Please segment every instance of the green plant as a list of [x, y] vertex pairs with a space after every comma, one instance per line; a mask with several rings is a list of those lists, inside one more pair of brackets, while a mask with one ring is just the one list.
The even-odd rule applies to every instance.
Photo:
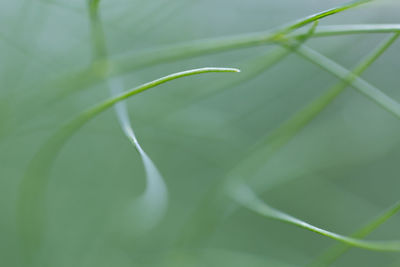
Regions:
[[[226, 218], [220, 214], [221, 210], [226, 211], [234, 205], [235, 209], [242, 206], [262, 215], [298, 226], [344, 243], [333, 248], [316, 260], [315, 264], [322, 265], [332, 262], [352, 246], [370, 250], [387, 251], [400, 251], [399, 241], [366, 241], [362, 239], [397, 212], [399, 208], [397, 204], [351, 236], [344, 236], [316, 227], [263, 203], [246, 183], [251, 183], [254, 175], [260, 168], [340, 95], [349, 86], [353, 87], [396, 118], [400, 118], [400, 104], [359, 76], [396, 41], [400, 33], [400, 27], [396, 25], [359, 25], [319, 26], [318, 21], [335, 14], [371, 1], [357, 1], [310, 16], [270, 32], [233, 37], [213, 39], [179, 45], [137, 53], [121, 58], [110, 56], [107, 50], [106, 36], [99, 13], [100, 0], [89, 0], [88, 4], [92, 52], [92, 59], [88, 67], [58, 78], [47, 84], [48, 88], [64, 85], [62, 91], [57, 91], [56, 97], [64, 98], [73, 93], [87, 88], [94, 84], [109, 86], [111, 97], [88, 109], [60, 127], [45, 142], [33, 158], [25, 172], [19, 192], [18, 209], [18, 230], [23, 244], [25, 265], [37, 261], [36, 256], [43, 240], [46, 215], [46, 195], [52, 167], [57, 156], [72, 135], [93, 118], [114, 105], [121, 129], [138, 152], [144, 166], [147, 184], [146, 191], [138, 198], [139, 205], [135, 211], [136, 221], [143, 221], [138, 228], [149, 230], [162, 220], [168, 203], [166, 184], [153, 161], [141, 147], [132, 128], [126, 107], [123, 101], [132, 96], [172, 80], [192, 75], [211, 72], [239, 72], [239, 69], [210, 67], [189, 70], [172, 74], [123, 92], [124, 82], [118, 75], [163, 63], [236, 49], [274, 44], [280, 47], [248, 63], [249, 68], [242, 72], [238, 77], [223, 83], [218, 87], [218, 91], [227, 90], [236, 84], [243, 83], [259, 75], [293, 53], [297, 54], [340, 79], [340, 82], [332, 87], [268, 134], [264, 139], [254, 143], [236, 162], [226, 176], [212, 189], [211, 198], [207, 196], [204, 205], [207, 209], [211, 206], [211, 215], [206, 222], [199, 220], [199, 224], [205, 224], [206, 230], [198, 233], [207, 236]], [[346, 35], [361, 33], [392, 33], [390, 37], [366, 57], [351, 71], [305, 45], [307, 41], [316, 37]], [[194, 239], [198, 238], [196, 233], [188, 236]], [[309, 23], [311, 28], [302, 31]], [[212, 91], [206, 98], [216, 93]], [[200, 208], [197, 213], [202, 214]]]

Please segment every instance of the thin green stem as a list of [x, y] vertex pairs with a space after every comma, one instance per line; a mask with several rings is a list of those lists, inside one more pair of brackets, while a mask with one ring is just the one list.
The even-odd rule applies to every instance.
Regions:
[[[254, 59], [246, 63], [247, 64], [240, 69], [243, 69], [243, 74], [240, 75], [228, 81], [222, 81], [221, 84], [218, 84], [216, 89], [196, 99], [196, 103], [197, 102], [216, 95], [216, 94], [231, 88], [236, 87], [260, 75], [277, 64], [285, 59], [292, 51], [283, 48], [278, 46], [268, 52], [264, 55], [258, 56]], [[307, 33], [299, 38], [298, 46], [299, 45], [306, 42], [314, 33], [318, 24], [318, 21], [315, 21], [312, 26], [308, 29]], [[190, 102], [185, 105], [190, 105], [195, 102]], [[181, 107], [177, 107], [177, 109], [181, 109]]]
[[99, 13], [99, 8], [100, 0], [88, 0], [88, 4], [89, 18], [91, 30], [91, 36], [93, 48], [93, 61], [97, 62], [98, 61], [107, 60], [107, 52], [105, 38], [101, 19]]
[[[241, 160], [233, 164], [225, 180], [216, 185], [214, 190], [207, 196], [203, 205], [199, 210], [208, 210], [212, 215], [207, 223], [207, 229], [201, 232], [202, 237], [210, 231], [210, 225], [216, 225], [220, 220], [220, 216], [222, 207], [216, 207], [215, 202], [211, 196], [219, 198], [221, 192], [225, 186], [226, 181], [237, 179], [241, 180], [246, 177], [250, 177], [273, 156], [279, 149], [285, 145], [297, 134], [325, 108], [351, 83], [352, 79], [355, 75], [359, 75], [366, 69], [378, 58], [382, 55], [392, 42], [390, 37], [364, 58], [360, 62], [354, 69], [354, 75], [349, 75], [345, 81], [342, 80], [295, 114], [273, 131], [265, 138], [257, 143], [243, 156]], [[192, 220], [197, 230], [203, 226], [197, 224], [198, 218], [196, 217]]]
[[23, 252], [28, 263], [32, 262], [37, 251], [40, 247], [40, 243], [43, 235], [45, 212], [45, 194], [49, 178], [49, 174], [52, 166], [59, 152], [70, 137], [86, 123], [115, 104], [130, 97], [138, 94], [156, 86], [166, 83], [173, 80], [193, 75], [214, 72], [239, 72], [239, 69], [227, 68], [216, 68], [213, 67], [196, 69], [175, 73], [144, 84], [115, 96], [108, 99], [83, 112], [75, 118], [68, 122], [54, 133], [38, 151], [29, 164], [21, 183], [19, 190], [19, 198], [17, 202], [17, 210], [18, 216], [17, 221], [21, 238]]
[[387, 50], [397, 37], [397, 35], [386, 40], [379, 46], [362, 60], [354, 69], [353, 72], [346, 71], [345, 75], [341, 76], [341, 81], [337, 84], [333, 86], [320, 96], [308, 105], [295, 114], [289, 119], [274, 130], [266, 138], [266, 139], [258, 143], [253, 151], [246, 156], [231, 172], [231, 176], [236, 177], [247, 177], [263, 164], [283, 146], [286, 144], [327, 106], [349, 85], [354, 83], [363, 72]]
[[[156, 166], [139, 143], [132, 126], [130, 120], [124, 101], [120, 101], [115, 105], [115, 109], [119, 124], [125, 135], [132, 144], [138, 153], [142, 161], [144, 167], [146, 179], [146, 186], [144, 192], [137, 198], [133, 204], [129, 205], [129, 213], [138, 211], [135, 223], [136, 227], [132, 227], [134, 223], [130, 224], [132, 228], [138, 228], [140, 232], [153, 228], [161, 219], [165, 213], [168, 205], [168, 189], [161, 174]], [[99, 15], [99, 6], [100, 0], [95, 1], [89, 1], [89, 11], [92, 37], [93, 51], [93, 64], [101, 67], [103, 71], [99, 72], [99, 80], [107, 82], [112, 96], [120, 94], [124, 87], [120, 78], [107, 78], [108, 68], [108, 54], [106, 48], [106, 43], [101, 19]]]
[[362, 4], [373, 1], [371, 0], [362, 0], [360, 1], [353, 1], [345, 4], [341, 6], [336, 7], [329, 10], [323, 11], [319, 13], [314, 14], [310, 16], [300, 20], [288, 26], [283, 28], [282, 33], [287, 33], [306, 25], [315, 21], [331, 15], [356, 7]]
[[229, 194], [237, 203], [263, 216], [291, 224], [299, 227], [319, 234], [341, 242], [351, 246], [357, 247], [369, 250], [400, 252], [400, 241], [368, 241], [346, 236], [342, 235], [317, 227], [270, 206], [257, 197], [249, 187], [243, 184], [234, 184], [229, 189]]
[[[400, 202], [397, 202], [381, 214], [375, 218], [351, 235], [352, 238], [356, 238], [360, 239], [365, 237], [372, 232], [389, 219], [400, 211]], [[310, 266], [316, 267], [321, 266], [329, 266], [335, 261], [342, 255], [352, 247], [345, 243], [338, 243], [329, 249], [310, 264]]]
[[[348, 80], [349, 76], [352, 81], [351, 86], [386, 110], [392, 114], [396, 117], [400, 119], [400, 104], [385, 94], [377, 88], [368, 83], [364, 80], [353, 74], [345, 68], [335, 62], [312, 49], [305, 46], [301, 46], [295, 49], [295, 52], [302, 56], [302, 57], [319, 66], [340, 79], [344, 81]], [[399, 37], [400, 33], [396, 33], [390, 38], [383, 48], [384, 50], [388, 47]]]
[[[154, 48], [134, 53], [126, 53], [122, 55], [116, 56], [110, 59], [109, 66], [119, 66], [111, 69], [109, 75], [114, 76], [132, 71], [137, 69], [180, 60], [188, 58], [243, 48], [273, 44], [277, 41], [272, 37], [276, 32], [267, 31], [263, 32], [227, 37], [200, 40], [166, 47]], [[364, 24], [356, 25], [341, 25], [319, 26], [311, 38], [320, 37], [332, 37], [340, 35], [365, 34], [386, 33], [395, 33], [400, 32], [400, 24]], [[51, 87], [63, 85], [68, 81], [69, 86], [68, 89], [75, 90], [87, 87], [98, 81], [98, 77], [97, 73], [103, 73], [102, 68], [97, 65], [92, 65], [87, 68], [62, 77], [53, 82]], [[308, 34], [305, 32], [287, 34], [287, 38], [298, 38]]]
[[[65, 80], [68, 80], [69, 84], [68, 90], [76, 90], [87, 87], [94, 83], [98, 82], [98, 72], [103, 76], [106, 69], [107, 76], [114, 76], [141, 68], [147, 67], [163, 63], [175, 61], [182, 59], [220, 52], [236, 49], [274, 43], [280, 40], [282, 37], [303, 26], [328, 16], [339, 13], [370, 1], [371, 0], [363, 0], [348, 3], [304, 18], [272, 31], [228, 37], [209, 39], [166, 47], [157, 49], [153, 49], [129, 55], [125, 54], [107, 61], [107, 68], [103, 67], [104, 61], [100, 64], [93, 64], [88, 68], [59, 79], [53, 85], [65, 84]], [[102, 32], [95, 29], [94, 32], [99, 32], [93, 39], [101, 38]], [[95, 10], [95, 5], [92, 6], [91, 10]], [[308, 34], [303, 32], [301, 35]]]
[[[140, 67], [148, 67], [159, 64], [176, 61], [188, 58], [227, 51], [244, 48], [267, 45], [276, 43], [277, 39], [285, 37], [277, 32], [265, 32], [219, 38], [200, 40], [182, 44], [178, 44], [173, 46], [147, 50], [132, 54], [125, 54], [121, 56], [113, 57], [112, 64], [119, 67], [113, 69], [110, 75], [116, 75], [132, 71]], [[385, 33], [395, 33], [400, 32], [400, 24], [367, 24], [365, 25], [347, 25], [319, 26], [310, 38], [321, 37], [325, 37], [341, 35]], [[301, 31], [300, 33], [286, 34], [288, 38], [298, 38], [308, 34]]]
[[[368, 34], [372, 34], [381, 33], [381, 34], [388, 33], [396, 33], [400, 32], [400, 24], [351, 24], [349, 25], [338, 25], [320, 26], [314, 33], [313, 37], [332, 37], [340, 35]], [[306, 33], [295, 33], [288, 36], [289, 37], [296, 37], [308, 34]]]

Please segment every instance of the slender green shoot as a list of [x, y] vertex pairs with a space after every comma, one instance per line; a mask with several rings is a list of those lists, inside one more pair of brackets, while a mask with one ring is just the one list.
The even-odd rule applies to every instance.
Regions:
[[[397, 202], [382, 213], [351, 235], [352, 238], [360, 239], [365, 237], [376, 229], [389, 219], [400, 211], [400, 202]], [[310, 266], [316, 267], [319, 266], [327, 266], [331, 264], [342, 255], [352, 247], [345, 243], [338, 243], [330, 248], [324, 253], [311, 263]]]
[[355, 1], [327, 10], [309, 16], [298, 20], [288, 25], [272, 31], [261, 33], [230, 37], [205, 40], [194, 43], [190, 43], [171, 47], [164, 50], [156, 51], [153, 50], [146, 54], [140, 53], [142, 55], [139, 59], [133, 60], [125, 55], [119, 60], [115, 60], [113, 65], [118, 66], [118, 68], [114, 68], [111, 75], [117, 74], [122, 71], [131, 70], [137, 67], [147, 66], [162, 62], [174, 61], [180, 59], [229, 50], [252, 46], [263, 45], [270, 43], [274, 43], [297, 29], [331, 15], [333, 15], [371, 1], [372, 0], [362, 0], [360, 1]]
[[257, 197], [253, 191], [247, 186], [243, 184], [234, 184], [229, 189], [229, 193], [233, 200], [234, 200], [241, 205], [263, 216], [291, 224], [341, 242], [351, 246], [357, 247], [369, 250], [400, 252], [400, 241], [368, 241], [346, 236], [342, 235], [317, 227], [270, 206]]
[[[364, 80], [360, 78], [353, 74], [345, 68], [335, 62], [312, 49], [305, 46], [302, 46], [294, 50], [301, 56], [313, 63], [319, 66], [337, 77], [342, 80], [346, 80], [349, 76], [353, 76], [351, 86], [357, 90], [361, 93], [369, 98], [380, 106], [384, 109], [392, 114], [396, 117], [400, 119], [400, 104], [396, 101], [385, 94], [377, 88], [368, 83]], [[399, 37], [400, 33], [395, 33], [389, 40], [386, 46], [389, 46]]]
[[87, 110], [68, 122], [53, 134], [40, 149], [33, 158], [28, 166], [19, 188], [19, 197], [17, 203], [17, 222], [21, 237], [22, 247], [27, 263], [34, 261], [35, 252], [40, 248], [45, 222], [45, 195], [47, 186], [50, 176], [51, 167], [61, 149], [71, 136], [86, 123], [98, 115], [119, 102], [152, 88], [176, 79], [199, 74], [215, 72], [241, 72], [237, 69], [231, 68], [223, 68], [210, 67], [204, 68], [189, 70], [172, 74], [139, 86], [110, 98]]
[[[369, 67], [376, 59], [380, 57], [393, 42], [390, 37], [365, 57], [360, 62], [353, 70], [354, 75], [349, 75], [345, 81], [342, 80], [317, 98], [286, 121], [251, 148], [242, 159], [234, 164], [223, 182], [218, 187], [212, 195], [217, 194], [218, 190], [222, 190], [225, 186], [224, 182], [237, 179], [240, 180], [248, 177], [252, 177], [257, 170], [268, 162], [270, 158], [274, 156], [277, 151], [291, 140], [297, 134], [325, 108], [352, 82], [353, 77], [359, 75]], [[214, 208], [214, 204], [208, 204], [210, 197], [207, 197], [202, 208], [209, 209]], [[219, 220], [220, 211], [219, 210], [214, 212], [216, 213], [214, 221], [207, 224], [216, 224]]]
[[[163, 63], [170, 62], [192, 57], [236, 49], [274, 43], [286, 35], [303, 26], [331, 15], [339, 13], [370, 1], [368, 0], [362, 0], [349, 3], [303, 18], [288, 25], [275, 30], [259, 33], [228, 37], [202, 40], [158, 49], [153, 49], [129, 55], [125, 54], [117, 58], [110, 59], [107, 63], [108, 67], [108, 77], [114, 76], [141, 68], [147, 67]], [[98, 82], [98, 77], [97, 73], [104, 75], [102, 66], [106, 62], [100, 62], [100, 64], [93, 64], [88, 68], [59, 79], [51, 85], [64, 85], [67, 79], [70, 85], [66, 90], [77, 90], [85, 88], [94, 83]], [[91, 32], [99, 32], [91, 38], [102, 38], [103, 33], [95, 27]], [[92, 14], [97, 6], [93, 3], [89, 6]], [[96, 16], [92, 15], [95, 21]]]
[[[119, 123], [124, 133], [128, 139], [133, 145], [140, 156], [145, 170], [146, 180], [146, 188], [142, 195], [134, 201], [133, 205], [129, 206], [129, 212], [136, 212], [137, 218], [136, 226], [140, 229], [141, 232], [152, 228], [161, 220], [166, 211], [168, 204], [168, 190], [162, 176], [156, 166], [151, 159], [143, 149], [138, 140], [131, 125], [125, 102], [125, 100], [115, 104], [115, 109]], [[100, 17], [98, 13], [98, 8], [100, 0], [89, 1], [89, 10], [92, 33], [92, 40], [94, 52], [93, 59], [95, 65], [97, 61], [107, 64], [108, 60], [108, 55]], [[103, 73], [104, 77], [100, 77], [101, 80], [106, 79], [112, 97], [121, 93], [123, 86], [121, 79], [117, 78], [105, 78], [108, 71], [108, 66], [103, 64], [104, 71]]]
[[247, 177], [261, 166], [283, 146], [285, 145], [301, 130], [337, 97], [346, 87], [354, 82], [357, 78], [360, 75], [375, 61], [387, 50], [397, 37], [397, 35], [387, 39], [373, 51], [363, 59], [361, 61], [354, 69], [352, 73], [347, 71], [346, 74], [340, 82], [330, 88], [324, 93], [308, 105], [299, 111], [273, 131], [263, 140], [257, 144], [253, 150], [230, 172], [232, 177]]
[[[400, 32], [400, 24], [352, 24], [348, 25], [336, 25], [320, 26], [315, 32], [312, 38], [319, 37], [332, 37], [340, 35], [368, 34], [373, 34], [382, 33], [380, 34], [389, 33], [396, 33]], [[306, 33], [294, 33], [287, 36], [289, 37], [296, 37], [308, 34]]]
[[[264, 55], [258, 56], [254, 59], [248, 61], [245, 66], [242, 67], [244, 73], [228, 81], [223, 81], [218, 85], [216, 89], [196, 99], [196, 102], [200, 101], [207, 98], [214, 96], [218, 93], [238, 86], [260, 75], [276, 65], [283, 60], [293, 52], [278, 46], [273, 49], [269, 51]], [[298, 45], [306, 42], [314, 33], [318, 24], [318, 21], [315, 21], [312, 26], [308, 29], [307, 34], [303, 35], [298, 38]], [[189, 105], [193, 104], [193, 102], [186, 104]], [[177, 109], [181, 109], [181, 107], [177, 107]]]
[[328, 10], [317, 13], [305, 18], [301, 19], [298, 21], [288, 26], [283, 28], [282, 32], [285, 33], [290, 32], [299, 28], [305, 25], [313, 22], [328, 16], [353, 8], [365, 3], [373, 1], [371, 0], [362, 0], [360, 1], [355, 1], [347, 3], [341, 6], [336, 7]]
[[[276, 32], [260, 32], [250, 34], [227, 37], [202, 40], [187, 43], [179, 44], [170, 47], [166, 47], [155, 49], [151, 49], [132, 54], [126, 54], [113, 58], [113, 63], [119, 67], [114, 69], [112, 75], [116, 75], [134, 70], [140, 67], [147, 67], [162, 63], [171, 62], [183, 59], [242, 48], [249, 47], [272, 44], [276, 42]], [[326, 37], [342, 35], [361, 34], [390, 33], [400, 32], [400, 24], [363, 24], [361, 25], [343, 25], [319, 26], [310, 38], [321, 37]], [[300, 32], [298, 33], [287, 33], [286, 38], [297, 38], [309, 34], [306, 32]], [[280, 38], [284, 38], [286, 35], [280, 35]]]
[[[138, 212], [137, 220], [136, 224], [141, 232], [153, 228], [162, 218], [166, 211], [168, 204], [168, 190], [163, 178], [157, 167], [148, 155], [143, 149], [138, 140], [135, 134], [132, 126], [130, 122], [129, 115], [124, 101], [115, 104], [116, 113], [120, 125], [125, 135], [135, 148], [140, 156], [145, 170], [146, 178], [146, 187], [144, 193], [133, 203], [134, 210]], [[121, 91], [122, 83], [119, 79], [112, 78], [107, 80], [112, 96], [118, 95]]]

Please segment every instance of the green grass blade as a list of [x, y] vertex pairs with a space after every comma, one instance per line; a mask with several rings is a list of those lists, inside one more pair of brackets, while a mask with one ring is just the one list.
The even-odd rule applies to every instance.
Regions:
[[[398, 202], [386, 210], [367, 224], [350, 236], [354, 238], [360, 239], [365, 237], [376, 229], [394, 215], [400, 211], [400, 202]], [[309, 265], [314, 267], [321, 266], [329, 266], [344, 253], [352, 247], [345, 243], [340, 243], [333, 246], [324, 253], [319, 257], [312, 263]]]
[[[244, 35], [203, 40], [156, 49], [152, 49], [129, 55], [129, 54], [117, 57], [113, 59], [115, 65], [120, 66], [114, 69], [112, 75], [124, 73], [134, 70], [140, 67], [147, 67], [162, 63], [171, 62], [187, 58], [237, 49], [246, 47], [250, 47], [276, 43], [276, 33], [264, 32]], [[348, 25], [320, 26], [311, 37], [321, 37], [367, 33], [387, 33], [400, 32], [400, 24], [367, 24], [365, 25]], [[308, 33], [289, 34], [289, 36], [294, 38], [301, 37]]]
[[[243, 179], [249, 177], [270, 159], [281, 147], [285, 145], [341, 93], [351, 82], [354, 75], [349, 75], [346, 81], [342, 81], [328, 89], [328, 90], [305, 107], [299, 111], [273, 131], [265, 138], [252, 147], [242, 159], [234, 164], [231, 170], [227, 175], [227, 179]], [[378, 58], [382, 55], [392, 42], [390, 37], [364, 58], [360, 62], [353, 70], [355, 75], [359, 75], [373, 63]], [[219, 193], [225, 185], [222, 181], [222, 184], [217, 184], [212, 192], [205, 199], [204, 203], [201, 207], [199, 213], [204, 210], [209, 210], [217, 209], [213, 212], [213, 216], [207, 224], [207, 228], [218, 223], [220, 219], [221, 207], [215, 207], [215, 203], [209, 199], [216, 195], [219, 197]], [[196, 221], [201, 219], [195, 217], [192, 224], [195, 224], [197, 231], [202, 225], [196, 225]], [[209, 232], [209, 229], [202, 231], [202, 236]]]
[[[134, 201], [133, 205], [129, 205], [127, 212], [134, 213], [136, 217], [135, 228], [139, 228], [140, 233], [153, 228], [162, 218], [166, 211], [168, 204], [168, 190], [163, 178], [158, 169], [151, 159], [143, 149], [138, 140], [131, 125], [125, 102], [121, 101], [115, 104], [115, 109], [119, 123], [125, 135], [135, 148], [141, 159], [144, 167], [146, 179], [146, 184], [145, 191]], [[89, 3], [89, 16], [91, 27], [93, 50], [93, 56], [94, 64], [98, 61], [108, 62], [108, 54], [106, 48], [106, 44], [100, 17], [98, 11], [100, 0], [91, 0]], [[116, 78], [108, 78], [107, 83], [112, 97], [121, 93], [123, 85], [120, 79]], [[108, 70], [108, 66], [104, 65], [105, 72], [103, 72], [105, 77]]]
[[[86, 69], [71, 74], [61, 78], [51, 84], [51, 87], [60, 85], [64, 85], [66, 80], [71, 84], [66, 90], [77, 90], [85, 88], [94, 83], [98, 82], [98, 73], [103, 74], [104, 70], [103, 63], [106, 63], [110, 68], [109, 76], [115, 76], [119, 74], [126, 73], [134, 70], [159, 64], [198, 56], [247, 47], [262, 45], [275, 42], [287, 34], [305, 25], [326, 17], [352, 8], [369, 1], [362, 0], [345, 4], [336, 8], [329, 9], [304, 18], [272, 31], [260, 33], [220, 38], [207, 39], [158, 49], [152, 49], [131, 55], [125, 54], [121, 56], [99, 64], [93, 64]], [[102, 36], [100, 32], [97, 36]]]
[[230, 37], [205, 40], [194, 43], [190, 43], [159, 50], [153, 50], [146, 53], [140, 53], [140, 56], [135, 59], [125, 55], [119, 61], [118, 59], [112, 64], [119, 67], [114, 69], [112, 75], [115, 75], [121, 72], [130, 71], [138, 67], [150, 66], [156, 63], [175, 61], [184, 58], [186, 58], [229, 50], [252, 46], [262, 45], [275, 42], [291, 32], [301, 27], [319, 20], [328, 16], [333, 15], [371, 1], [372, 0], [362, 0], [348, 3], [341, 6], [320, 12], [301, 19], [288, 25], [273, 31], [261, 33]]
[[[262, 32], [237, 36], [202, 40], [156, 49], [152, 49], [129, 55], [124, 55], [114, 59], [115, 63], [119, 68], [114, 70], [114, 74], [117, 74], [131, 71], [139, 67], [146, 67], [162, 63], [176, 61], [182, 59], [241, 48], [246, 47], [250, 47], [274, 43], [276, 42], [276, 37], [274, 32]], [[321, 37], [367, 33], [387, 33], [400, 32], [400, 24], [367, 24], [365, 25], [342, 25], [320, 26], [311, 37]], [[294, 38], [306, 35], [308, 33], [295, 33], [287, 35]]]
[[[157, 167], [152, 160], [144, 150], [140, 144], [135, 134], [131, 124], [125, 103], [125, 100], [115, 104], [115, 109], [119, 123], [125, 135], [137, 151], [142, 161], [144, 167], [146, 178], [146, 185], [145, 190], [139, 198], [133, 203], [134, 211], [137, 211], [137, 221], [135, 224], [137, 228], [140, 228], [140, 231], [143, 232], [152, 228], [161, 220], [166, 211], [168, 204], [168, 190], [163, 178]], [[111, 95], [115, 96], [121, 93], [122, 84], [119, 79], [109, 79], [108, 84], [111, 91]], [[132, 212], [132, 206], [128, 211]]]
[[[391, 98], [375, 87], [368, 83], [364, 80], [355, 75], [350, 79], [354, 80], [352, 81], [351, 86], [361, 93], [369, 98], [387, 111], [394, 115], [396, 117], [400, 119], [400, 104]], [[353, 74], [345, 68], [335, 62], [312, 49], [305, 46], [302, 46], [296, 49], [296, 53], [297, 53], [306, 59], [319, 66], [340, 79], [346, 80], [348, 76]], [[390, 46], [398, 37], [400, 33], [396, 33], [393, 37], [392, 36], [386, 46]]]
[[368, 241], [342, 235], [317, 227], [281, 211], [270, 206], [257, 197], [249, 187], [243, 184], [231, 185], [229, 192], [230, 196], [239, 204], [263, 216], [291, 224], [319, 234], [344, 243], [348, 245], [369, 250], [400, 252], [400, 241]]
[[355, 1], [347, 3], [341, 6], [340, 6], [314, 14], [308, 17], [301, 19], [298, 21], [286, 27], [281, 31], [285, 33], [292, 31], [301, 27], [305, 25], [334, 14], [340, 13], [341, 12], [358, 6], [372, 1], [373, 0], [363, 0], [359, 1]]
[[[331, 37], [341, 35], [364, 34], [388, 33], [396, 33], [400, 32], [400, 24], [355, 24], [351, 25], [337, 25], [321, 26], [317, 29], [312, 37]], [[291, 37], [298, 37], [303, 35], [307, 35], [307, 33], [297, 33], [289, 35]]]
[[239, 72], [239, 69], [227, 68], [219, 68], [211, 67], [209, 68], [204, 68], [189, 70], [172, 74], [150, 82], [137, 87], [110, 98], [91, 108], [83, 112], [74, 119], [68, 122], [52, 135], [40, 149], [36, 154], [29, 164], [20, 185], [19, 192], [19, 197], [17, 203], [17, 222], [21, 239], [23, 252], [25, 256], [25, 261], [30, 264], [34, 259], [35, 252], [40, 248], [40, 243], [43, 235], [45, 212], [45, 194], [51, 168], [59, 152], [70, 137], [87, 122], [95, 117], [115, 104], [132, 96], [167, 82], [183, 77], [205, 73], [216, 72]]
[[[245, 66], [240, 68], [244, 70], [242, 74], [228, 81], [224, 81], [219, 84], [216, 89], [202, 96], [196, 100], [196, 102], [200, 101], [204, 99], [209, 98], [223, 91], [230, 89], [246, 82], [260, 75], [277, 64], [285, 59], [289, 55], [293, 52], [278, 46], [265, 54], [257, 57], [247, 62]], [[315, 21], [313, 25], [308, 29], [307, 33], [299, 38], [298, 46], [299, 45], [306, 42], [314, 33], [318, 24], [318, 21]], [[194, 103], [192, 102], [187, 104], [190, 105]], [[179, 106], [178, 109], [182, 109]]]
[[266, 139], [258, 143], [255, 147], [232, 171], [232, 176], [247, 177], [262, 165], [282, 147], [286, 144], [301, 130], [338, 96], [346, 87], [354, 82], [360, 74], [361, 74], [388, 49], [397, 37], [397, 35], [387, 39], [379, 46], [362, 60], [354, 69], [353, 72], [346, 72], [346, 74], [340, 82], [330, 88], [323, 94], [308, 105], [295, 114], [289, 119], [274, 130], [266, 137]]

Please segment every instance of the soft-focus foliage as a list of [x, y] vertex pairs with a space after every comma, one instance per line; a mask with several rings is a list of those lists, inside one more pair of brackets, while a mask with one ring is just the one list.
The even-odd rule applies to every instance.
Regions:
[[[258, 196], [272, 206], [323, 229], [350, 236], [399, 200], [400, 120], [370, 99], [349, 86], [310, 121], [283, 142], [278, 141], [272, 152], [261, 153], [266, 137], [275, 135], [278, 127], [337, 83], [337, 77], [277, 44], [259, 45], [172, 60], [175, 54], [191, 47], [192, 41], [278, 29], [298, 19], [342, 4], [346, 1], [178, 0], [102, 0], [99, 7], [109, 59], [108, 66], [103, 59], [93, 62], [93, 43], [87, 2], [82, 0], [2, 0], [0, 7], [0, 266], [82, 266], [86, 267], [127, 266], [185, 267], [189, 266], [305, 266], [316, 261], [337, 241], [282, 222], [263, 217], [238, 205], [226, 192], [226, 180], [239, 175]], [[122, 131], [112, 108], [85, 124], [56, 152], [54, 136], [68, 121], [111, 96], [105, 76], [109, 70], [127, 90], [172, 73], [201, 67], [228, 67], [242, 69], [238, 74], [212, 73], [184, 78], [164, 84], [125, 100], [131, 122], [142, 147], [164, 177], [169, 199], [165, 216], [151, 228], [137, 228], [141, 213], [132, 206], [146, 188], [146, 175], [140, 157]], [[387, 38], [391, 33], [350, 34], [316, 38], [307, 35], [311, 24], [299, 30], [306, 35], [302, 42], [350, 70]], [[382, 0], [364, 4], [320, 20], [315, 32], [327, 25], [368, 24], [399, 24], [400, 2], [393, 0]], [[360, 77], [396, 101], [400, 101], [399, 80], [400, 44], [397, 39]], [[333, 266], [399, 266], [400, 253], [351, 248], [333, 262]], [[372, 240], [399, 240], [400, 215], [391, 214], [391, 218], [363, 239]], [[48, 175], [44, 184], [22, 182], [25, 178]], [[39, 158], [35, 155], [47, 145], [47, 150]], [[240, 168], [246, 160], [251, 163], [248, 168]]]

